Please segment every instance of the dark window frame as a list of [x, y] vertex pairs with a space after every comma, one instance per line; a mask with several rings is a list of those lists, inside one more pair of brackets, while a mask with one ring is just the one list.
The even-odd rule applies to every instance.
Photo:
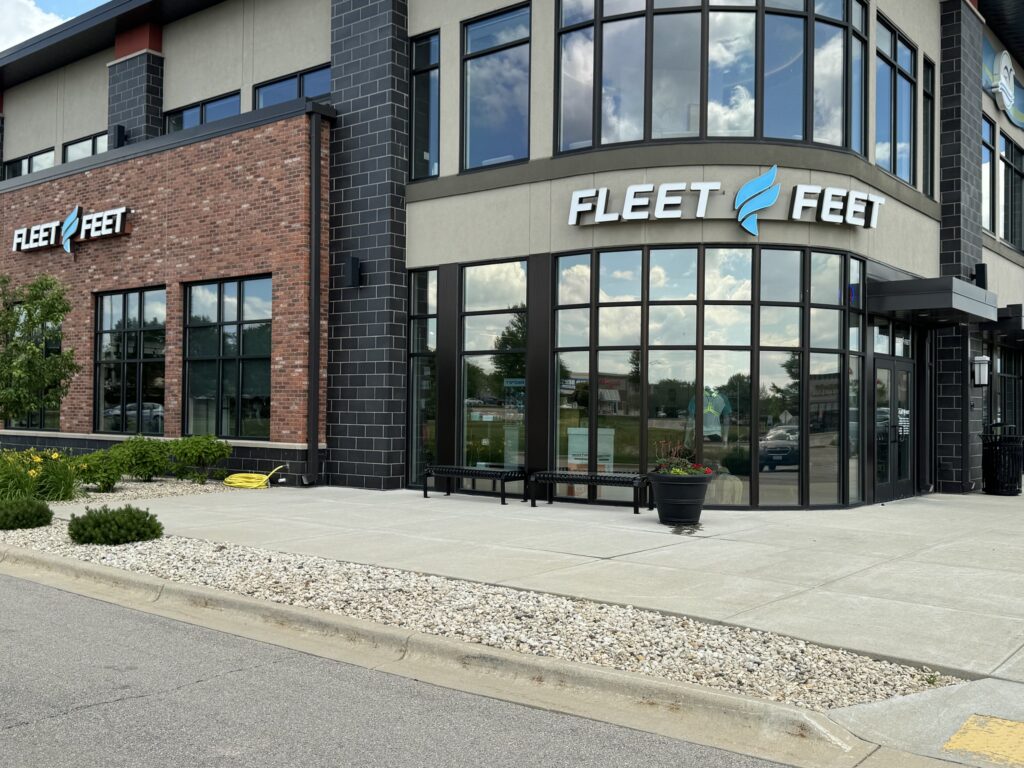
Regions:
[[[141, 421], [143, 412], [142, 367], [146, 364], [163, 363], [166, 378], [166, 333], [167, 327], [166, 316], [162, 329], [164, 333], [164, 354], [160, 357], [146, 358], [143, 353], [144, 349], [143, 333], [158, 329], [146, 329], [144, 314], [144, 293], [163, 290], [166, 308], [167, 288], [164, 284], [124, 290], [95, 293], [93, 361], [94, 372], [93, 385], [93, 429], [95, 434], [143, 434], [153, 436], [164, 436], [167, 423], [162, 419], [163, 430], [159, 431], [143, 431]], [[120, 369], [120, 388], [121, 428], [116, 430], [102, 429], [101, 371], [103, 366], [117, 365]], [[103, 299], [113, 297], [121, 297], [121, 316], [123, 321], [127, 316], [128, 298], [131, 294], [138, 297], [139, 324], [135, 329], [126, 328], [105, 330], [102, 323]], [[105, 359], [102, 355], [102, 344], [104, 335], [115, 334], [121, 337], [120, 349], [127, 349], [124, 338], [129, 333], [138, 333], [137, 348], [135, 356], [123, 355], [116, 359]], [[127, 430], [127, 406], [133, 404], [126, 400], [126, 379], [125, 372], [129, 366], [134, 366], [137, 392], [134, 402], [136, 409], [137, 429]], [[163, 406], [166, 407], [167, 390], [165, 385]]]
[[[48, 170], [56, 165], [56, 155], [55, 146], [50, 148], [12, 159], [3, 161], [3, 179], [6, 180], [29, 175], [44, 170]], [[52, 155], [52, 163], [46, 168], [37, 169], [33, 167], [35, 160], [48, 154]], [[15, 175], [10, 175], [9, 170], [12, 165], [27, 163], [27, 168]]]
[[182, 114], [187, 111], [197, 108], [200, 110], [200, 119], [198, 125], [192, 127], [198, 127], [214, 121], [207, 121], [206, 111], [209, 106], [218, 102], [226, 100], [233, 97], [238, 97], [239, 101], [239, 114], [241, 114], [241, 94], [240, 90], [235, 90], [207, 99], [191, 103], [163, 113], [164, 133], [167, 134], [176, 133], [182, 130], [190, 130], [187, 128], [171, 131], [170, 124], [171, 119]]
[[[498, 11], [485, 13], [464, 21], [460, 25], [460, 100], [459, 123], [459, 174], [486, 171], [530, 162], [532, 117], [531, 101], [533, 52], [532, 27], [534, 14], [531, 1], [506, 6]], [[528, 63], [526, 127], [526, 150], [525, 157], [481, 166], [471, 166], [467, 164], [466, 142], [468, 138], [466, 128], [467, 104], [466, 74], [468, 62], [480, 58], [509, 50], [524, 45], [528, 47]], [[526, 8], [530, 13], [530, 31], [526, 37], [469, 54], [465, 51], [468, 29], [478, 23]]]
[[922, 78], [922, 184], [923, 192], [929, 197], [934, 197], [935, 185], [935, 147], [936, 120], [935, 101], [936, 96], [935, 87], [935, 66], [933, 61], [926, 56], [923, 56]]
[[1018, 251], [1024, 251], [1024, 149], [1010, 138], [1003, 130], [999, 132], [999, 152], [1002, 198], [1000, 226], [1000, 238]]
[[[918, 81], [920, 77], [918, 67], [919, 48], [899, 28], [880, 13], [876, 13], [876, 28], [883, 28], [892, 34], [894, 53], [891, 55], [879, 47], [877, 34], [873, 61], [881, 60], [890, 66], [890, 145], [891, 170], [886, 168], [878, 163], [876, 154], [875, 166], [893, 178], [916, 189], [918, 178], [918, 166], [917, 159], [919, 118], [918, 99]], [[899, 110], [898, 86], [901, 77], [911, 84], [911, 118], [910, 179], [905, 179], [898, 174], [897, 157]], [[898, 63], [898, 49], [901, 42], [912, 52], [913, 68], [911, 72]], [[875, 97], [876, 115], [879, 92], [876, 81]], [[876, 133], [875, 146], [877, 154], [878, 139]]]
[[[25, 414], [19, 419], [4, 419], [4, 429], [11, 430], [55, 432], [60, 432], [60, 405], [56, 409], [57, 426], [47, 426], [47, 415], [48, 409], [44, 406], [31, 413]], [[44, 348], [44, 357], [60, 354], [62, 349], [63, 332], [61, 338], [55, 346], [43, 340]], [[33, 427], [33, 421], [37, 421], [37, 425]], [[25, 420], [26, 424], [18, 423]]]
[[[188, 420], [188, 405], [190, 386], [190, 363], [215, 362], [217, 366], [215, 405], [215, 436], [221, 439], [271, 442], [272, 404], [268, 422], [268, 433], [267, 437], [241, 434], [229, 434], [223, 424], [223, 403], [224, 361], [237, 362], [235, 377], [237, 402], [235, 406], [237, 431], [241, 433], [242, 417], [242, 401], [243, 361], [256, 362], [265, 360], [272, 378], [274, 318], [272, 309], [270, 318], [249, 320], [243, 318], [245, 291], [244, 286], [247, 281], [271, 280], [271, 294], [273, 298], [273, 274], [268, 272], [249, 275], [194, 281], [183, 284], [182, 317], [182, 390], [181, 435], [186, 436], [194, 435]], [[193, 288], [205, 285], [217, 285], [217, 318], [214, 322], [192, 324], [191, 319], [191, 292]], [[271, 345], [267, 354], [244, 355], [243, 326], [250, 323], [257, 324], [267, 323], [270, 327]], [[217, 355], [192, 356], [189, 352], [190, 334], [194, 329], [217, 328]], [[232, 282], [238, 285], [237, 314], [235, 320], [225, 320], [223, 316], [223, 286]], [[232, 325], [238, 326], [238, 352], [233, 355], [225, 355], [223, 344], [223, 327]]]
[[90, 157], [95, 156], [102, 153], [98, 150], [97, 143], [98, 139], [102, 138], [106, 138], [108, 134], [104, 131], [93, 135], [80, 138], [80, 139], [64, 143], [62, 147], [62, 162], [65, 163], [69, 162], [68, 157], [68, 149], [72, 146], [90, 141], [91, 149]]
[[252, 87], [252, 107], [253, 111], [260, 109], [259, 104], [259, 93], [260, 89], [285, 82], [292, 79], [296, 79], [296, 86], [297, 98], [302, 98], [321, 99], [330, 97], [330, 89], [326, 94], [322, 94], [318, 96], [307, 97], [304, 92], [304, 76], [324, 70], [330, 71], [331, 67], [330, 63], [312, 67], [302, 70], [280, 77], [258, 83]]
[[[868, 24], [868, 8], [859, 0], [844, 0], [844, 20], [815, 12], [813, 0], [807, 0], [804, 10], [766, 8], [763, 0], [756, 0], [755, 5], [710, 5], [708, 0], [702, 0], [699, 5], [675, 8], [655, 8], [652, 0], [647, 0], [643, 10], [604, 16], [601, 0], [595, 0], [594, 16], [589, 20], [565, 25], [561, 24], [563, 0], [555, 3], [554, 92], [552, 144], [555, 156], [607, 150], [649, 144], [720, 142], [757, 142], [807, 145], [852, 153], [863, 158], [867, 155], [869, 100], [867, 72], [868, 56], [866, 29]], [[654, 20], [658, 15], [698, 14], [701, 19], [701, 30], [699, 127], [697, 136], [652, 139], [653, 52]], [[746, 12], [755, 15], [755, 110], [753, 135], [744, 137], [708, 135], [708, 57], [710, 12]], [[644, 126], [643, 139], [605, 144], [601, 142], [601, 76], [603, 61], [603, 39], [601, 28], [604, 23], [633, 18], [645, 18]], [[804, 20], [803, 78], [804, 96], [803, 139], [764, 137], [765, 18], [768, 14]], [[594, 55], [591, 146], [561, 149], [561, 62], [562, 40], [566, 35], [588, 28], [593, 30]], [[843, 103], [843, 139], [840, 145], [814, 140], [814, 53], [815, 25], [820, 22], [842, 29], [844, 42]], [[862, 102], [860, 131], [862, 146], [860, 151], [853, 149], [853, 99], [852, 76], [854, 39], [861, 41], [863, 54], [861, 65]], [[858, 30], [854, 15], [862, 13], [866, 31]]]
[[[982, 150], [982, 160], [987, 149], [990, 154], [990, 176], [987, 190], [983, 184], [982, 214], [986, 213], [984, 192], [988, 195], [987, 203], [989, 223], [987, 227], [983, 225], [983, 230], [995, 236], [998, 230], [997, 207], [997, 202], [998, 177], [1001, 172], [1000, 157], [997, 150], [998, 140], [998, 130], [994, 121], [984, 114], [982, 120], [983, 130], [981, 138]], [[985, 136], [985, 128], [988, 128], [990, 139], [986, 141]]]
[[[409, 270], [408, 289], [410, 293], [409, 304], [410, 310], [408, 319], [409, 397], [407, 420], [407, 433], [409, 437], [406, 448], [407, 464], [407, 484], [411, 487], [423, 487], [422, 478], [413, 476], [413, 442], [419, 440], [419, 436], [413, 431], [417, 394], [413, 386], [414, 382], [412, 374], [415, 359], [433, 359], [435, 363], [435, 409], [437, 397], [436, 389], [437, 385], [436, 374], [437, 348], [418, 350], [413, 349], [413, 329], [417, 321], [425, 321], [434, 320], [436, 334], [439, 311], [436, 295], [434, 311], [420, 312], [415, 311], [416, 304], [412, 296], [417, 275], [434, 273], [435, 285], [438, 279], [438, 267], [431, 267], [424, 269]], [[437, 433], [435, 428], [435, 461], [437, 448]], [[423, 450], [421, 445], [416, 450]]]
[[[440, 174], [440, 158], [441, 154], [440, 139], [440, 106], [442, 83], [440, 73], [440, 30], [438, 29], [410, 38], [409, 44], [410, 56], [409, 97], [410, 115], [409, 119], [410, 129], [409, 133], [410, 151], [408, 177], [410, 181], [419, 181], [438, 178]], [[437, 173], [422, 175], [415, 175], [415, 158], [417, 147], [415, 143], [417, 122], [414, 102], [415, 92], [415, 80], [418, 75], [428, 74], [433, 71], [438, 71], [438, 118], [437, 122], [438, 140], [438, 169]], [[417, 44], [429, 41], [437, 37], [438, 53], [438, 62], [422, 67], [416, 67], [413, 52]]]
[[[558, 356], [565, 352], [589, 352], [591, 386], [597, 377], [596, 358], [599, 351], [632, 350], [634, 346], [598, 346], [598, 307], [610, 304], [599, 300], [599, 253], [639, 250], [642, 254], [641, 302], [614, 302], [611, 306], [641, 305], [641, 370], [647, 372], [651, 349], [695, 351], [696, 364], [695, 392], [704, 390], [703, 360], [706, 350], [746, 352], [750, 358], [750, 496], [748, 505], [721, 505], [716, 508], [809, 508], [820, 509], [858, 507], [866, 503], [867, 451], [865, 431], [866, 395], [863, 291], [868, 260], [848, 250], [783, 243], [742, 245], [751, 252], [751, 299], [708, 302], [705, 297], [706, 250], [737, 248], [736, 242], [628, 244], [552, 252], [551, 345], [552, 375], [558, 377]], [[810, 506], [809, 452], [801, 456], [800, 503], [788, 506], [760, 505], [757, 465], [757, 427], [760, 415], [757, 393], [760, 380], [760, 352], [798, 352], [801, 357], [801, 445], [806, 445], [809, 426], [809, 382], [810, 354], [836, 354], [840, 363], [839, 438], [841, 449], [838, 503]], [[697, 300], [649, 301], [649, 275], [651, 251], [695, 248], [698, 254]], [[762, 251], [797, 250], [801, 255], [802, 290], [799, 303], [760, 299], [760, 264]], [[695, 345], [650, 345], [649, 307], [661, 304], [692, 304], [697, 306]], [[751, 308], [750, 341], [747, 345], [708, 344], [705, 339], [704, 310], [705, 306], [747, 306]], [[801, 337], [799, 346], [780, 347], [760, 344], [760, 310], [762, 306], [801, 306]], [[574, 256], [590, 256], [591, 288], [589, 304], [560, 304], [557, 296], [559, 259]], [[849, 386], [842, 372], [849, 363], [859, 361], [861, 390], [858, 416], [860, 501], [850, 501], [849, 472]], [[838, 304], [811, 301], [811, 266], [813, 253], [837, 255], [842, 258], [843, 297]], [[590, 346], [559, 346], [557, 336], [557, 312], [562, 309], [584, 307], [590, 310]], [[837, 349], [810, 345], [810, 310], [816, 308], [825, 308], [841, 312], [840, 345]], [[649, 465], [647, 421], [650, 381], [641, 387], [640, 450], [641, 471]], [[558, 457], [558, 400], [549, 405], [554, 411], [550, 424], [548, 466], [555, 467]], [[860, 295], [856, 302], [849, 289], [853, 262], [859, 262]], [[849, 349], [850, 321], [862, 324], [860, 349]], [[596, 408], [588, 414], [590, 429], [590, 457], [596, 457]], [[703, 425], [699, 417], [694, 424], [694, 444], [703, 447]]]

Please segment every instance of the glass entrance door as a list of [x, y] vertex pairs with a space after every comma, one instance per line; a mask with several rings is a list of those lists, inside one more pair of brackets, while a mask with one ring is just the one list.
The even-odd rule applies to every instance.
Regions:
[[913, 434], [914, 415], [913, 410], [913, 365], [908, 361], [877, 360], [875, 368], [875, 414], [874, 418], [875, 446], [875, 502], [883, 502], [913, 495], [913, 459], [914, 455]]

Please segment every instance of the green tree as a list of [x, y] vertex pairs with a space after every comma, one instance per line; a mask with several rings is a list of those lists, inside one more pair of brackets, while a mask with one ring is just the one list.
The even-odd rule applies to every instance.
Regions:
[[7, 276], [0, 275], [0, 419], [16, 419], [44, 408], [57, 408], [69, 389], [71, 381], [79, 370], [71, 350], [58, 351], [61, 341], [61, 326], [71, 307], [62, 284], [51, 276], [43, 276], [24, 286], [13, 286]]

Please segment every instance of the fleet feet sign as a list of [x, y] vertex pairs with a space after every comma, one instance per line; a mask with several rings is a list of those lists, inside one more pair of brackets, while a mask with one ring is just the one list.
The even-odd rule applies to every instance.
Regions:
[[62, 247], [68, 253], [72, 253], [73, 244], [128, 234], [130, 230], [128, 224], [129, 208], [125, 207], [84, 214], [81, 206], [76, 206], [63, 222], [55, 221], [22, 228], [15, 230], [13, 240], [13, 252], [27, 252], [58, 247]]
[[[722, 183], [718, 181], [670, 182], [656, 186], [652, 184], [636, 184], [627, 186], [621, 206], [611, 206], [609, 188], [576, 189], [571, 196], [568, 220], [570, 226], [623, 222], [661, 220], [702, 219], [706, 217], [711, 194], [722, 192]], [[885, 202], [884, 197], [868, 192], [844, 188], [799, 184], [794, 186], [788, 204], [788, 219], [795, 221], [805, 221], [811, 218], [821, 223], [876, 229], [881, 208]], [[733, 209], [738, 225], [751, 235], [759, 236], [758, 214], [775, 207], [781, 196], [781, 185], [777, 182], [778, 168], [774, 165], [770, 170], [742, 185], [735, 194]]]

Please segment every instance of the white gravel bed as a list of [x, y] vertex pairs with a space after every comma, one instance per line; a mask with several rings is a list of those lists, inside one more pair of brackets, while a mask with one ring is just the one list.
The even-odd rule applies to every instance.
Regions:
[[83, 495], [71, 501], [53, 502], [49, 506], [58, 509], [63, 506], [80, 504], [84, 502], [92, 506], [98, 506], [131, 502], [154, 498], [198, 495], [234, 491], [238, 490], [224, 485], [222, 481], [210, 480], [204, 484], [197, 484], [190, 481], [173, 478], [158, 478], [148, 482], [125, 480], [119, 483], [112, 492], [102, 493], [89, 486], [85, 486]]
[[19, 531], [0, 531], [0, 544], [36, 549], [184, 583], [210, 587], [279, 603], [316, 609], [484, 645], [603, 666], [722, 689], [817, 710], [825, 710], [900, 696], [963, 681], [922, 669], [882, 661], [765, 632], [711, 624], [651, 611], [574, 599], [392, 569], [168, 535], [156, 541], [115, 547], [72, 544], [67, 535], [67, 523], [58, 519], [49, 527]]

